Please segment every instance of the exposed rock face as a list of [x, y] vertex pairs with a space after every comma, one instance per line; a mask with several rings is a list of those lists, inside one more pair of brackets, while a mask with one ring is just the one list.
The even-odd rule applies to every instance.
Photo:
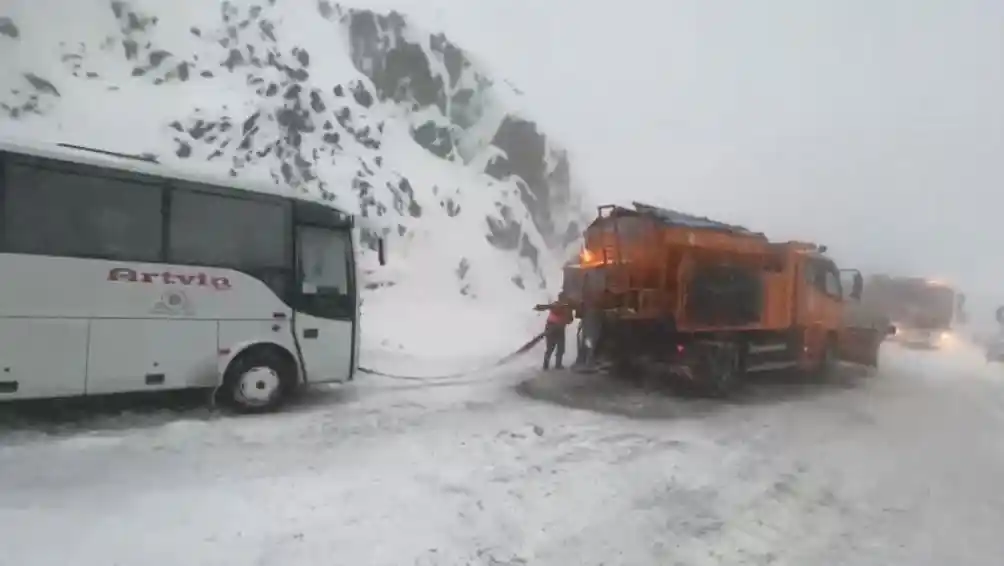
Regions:
[[556, 230], [553, 209], [567, 207], [570, 202], [570, 172], [567, 155], [564, 151], [550, 149], [545, 135], [539, 132], [533, 122], [507, 115], [492, 140], [492, 144], [501, 149], [506, 155], [493, 158], [486, 168], [486, 173], [499, 180], [516, 177], [521, 197], [541, 233], [553, 244], [557, 243], [557, 236], [564, 236]]
[[[441, 34], [416, 38], [408, 26], [405, 18], [396, 12], [380, 15], [368, 10], [348, 10], [343, 17], [350, 32], [351, 57], [356, 68], [371, 79], [379, 99], [406, 105], [417, 112], [434, 107], [443, 121], [427, 120], [413, 130], [414, 140], [434, 154], [445, 159], [455, 159], [459, 139], [482, 119], [491, 81], [475, 70], [464, 52]], [[567, 153], [550, 142], [533, 121], [505, 112], [490, 139], [483, 141], [500, 151], [488, 161], [483, 171], [500, 181], [513, 181], [534, 223], [549, 245], [561, 245], [565, 239], [568, 225], [559, 226], [557, 210], [565, 209], [571, 205], [571, 173]], [[489, 220], [493, 233], [492, 241], [509, 249], [513, 229], [519, 229], [509, 210], [502, 217]], [[509, 235], [494, 232], [503, 224]]]
[[7, 17], [0, 17], [0, 35], [3, 35], [13, 39], [18, 39], [20, 34], [19, 29], [11, 18]]

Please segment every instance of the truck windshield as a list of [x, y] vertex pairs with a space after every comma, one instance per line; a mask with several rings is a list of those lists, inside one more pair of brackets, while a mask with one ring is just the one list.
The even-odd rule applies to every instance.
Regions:
[[953, 317], [955, 301], [955, 295], [951, 288], [939, 286], [925, 286], [915, 291], [910, 298], [913, 310], [910, 314], [914, 324], [920, 327], [931, 328], [940, 328], [950, 326]]

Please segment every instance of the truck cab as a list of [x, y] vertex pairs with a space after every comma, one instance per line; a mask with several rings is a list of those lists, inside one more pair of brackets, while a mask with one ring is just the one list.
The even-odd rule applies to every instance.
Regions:
[[860, 302], [863, 286], [863, 278], [860, 272], [854, 269], [839, 269], [834, 261], [822, 253], [826, 248], [817, 248], [798, 253], [798, 270], [795, 297], [795, 322], [804, 334], [802, 355], [800, 366], [807, 368], [817, 367], [832, 362], [834, 358], [853, 363], [873, 367], [877, 366], [879, 347], [883, 337], [889, 332], [878, 320], [865, 311]]

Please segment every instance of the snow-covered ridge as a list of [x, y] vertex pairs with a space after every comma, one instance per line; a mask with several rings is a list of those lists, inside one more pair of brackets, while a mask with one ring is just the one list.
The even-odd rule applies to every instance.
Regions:
[[183, 167], [206, 174], [271, 181], [279, 192], [296, 191], [368, 218], [367, 225], [388, 238], [391, 266], [369, 272], [367, 300], [372, 306], [418, 295], [464, 309], [478, 302], [528, 305], [558, 285], [557, 270], [582, 222], [581, 202], [573, 189], [569, 157], [525, 115], [510, 110], [520, 93], [505, 81], [492, 78], [444, 35], [417, 29], [403, 14], [345, 7], [333, 3], [266, 0], [221, 2], [132, 0], [16, 0], [0, 10], [0, 135], [49, 143], [62, 142], [136, 154], [153, 154], [167, 167]]

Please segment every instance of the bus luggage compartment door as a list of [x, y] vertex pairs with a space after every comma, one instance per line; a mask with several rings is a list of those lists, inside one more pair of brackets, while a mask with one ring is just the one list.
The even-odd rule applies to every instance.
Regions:
[[120, 319], [96, 319], [91, 322], [88, 355], [86, 392], [90, 395], [133, 391], [179, 389], [196, 386], [213, 386], [216, 380], [215, 365], [217, 350], [217, 321], [207, 320]]
[[0, 318], [0, 400], [38, 398], [81, 395], [85, 391], [88, 321], [83, 319], [29, 318]]

